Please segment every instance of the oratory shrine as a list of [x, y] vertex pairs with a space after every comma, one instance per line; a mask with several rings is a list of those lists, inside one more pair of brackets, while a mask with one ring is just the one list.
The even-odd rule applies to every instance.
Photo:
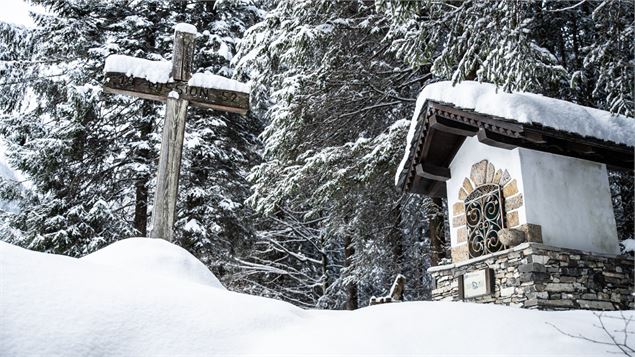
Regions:
[[406, 151], [396, 176], [396, 186], [405, 191], [447, 198], [450, 228], [451, 264], [439, 265], [428, 270], [435, 280], [433, 300], [458, 300], [494, 303], [541, 309], [592, 309], [607, 310], [635, 308], [633, 301], [633, 257], [619, 256], [619, 245], [607, 170], [634, 170], [635, 120], [564, 101], [528, 93], [504, 93], [491, 84], [466, 81], [453, 86], [449, 81], [428, 85], [420, 95], [410, 129]]

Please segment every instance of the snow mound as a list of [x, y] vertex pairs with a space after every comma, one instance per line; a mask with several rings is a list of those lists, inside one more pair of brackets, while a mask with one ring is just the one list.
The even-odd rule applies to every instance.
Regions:
[[398, 168], [395, 178], [395, 185], [399, 184], [399, 176], [406, 164], [408, 157], [408, 152], [412, 142], [420, 112], [427, 100], [431, 100], [451, 104], [464, 109], [470, 109], [482, 114], [496, 116], [522, 123], [535, 123], [562, 131], [614, 142], [631, 146], [635, 146], [635, 120], [622, 115], [613, 115], [609, 112], [537, 94], [521, 92], [506, 93], [492, 83], [481, 83], [473, 81], [463, 81], [453, 86], [452, 81], [441, 81], [426, 86], [419, 94], [407, 139], [407, 144], [404, 156]]
[[[615, 336], [621, 341], [626, 320], [635, 318], [634, 311], [605, 313], [602, 318], [607, 330], [599, 328], [598, 317], [588, 311], [548, 312], [527, 310], [498, 306], [443, 302], [416, 302], [379, 305], [354, 311], [307, 311], [279, 301], [241, 294], [152, 274], [124, 263], [124, 270], [82, 259], [32, 252], [0, 241], [0, 356], [292, 356], [346, 356], [497, 355], [501, 356], [532, 355], [607, 355], [618, 351], [605, 331], [617, 331]], [[107, 247], [101, 258], [111, 264], [118, 251], [125, 254], [147, 248], [146, 255], [159, 253], [170, 243], [145, 245], [135, 238]], [[556, 327], [564, 332], [607, 343], [603, 344], [570, 337], [558, 331]], [[635, 332], [631, 323], [628, 333]]]
[[170, 79], [172, 67], [172, 63], [168, 61], [153, 61], [129, 56], [123, 55], [111, 55], [106, 58], [104, 69], [105, 73], [111, 72], [118, 73], [122, 73], [128, 76], [146, 79], [147, 80], [153, 83], [167, 83]]
[[205, 265], [184, 249], [162, 239], [146, 238], [129, 238], [114, 243], [94, 253], [79, 259], [88, 262], [125, 269], [138, 273], [144, 273], [196, 283], [218, 288], [224, 288], [218, 279], [209, 270]]
[[296, 320], [303, 311], [289, 304], [184, 281], [163, 278], [154, 274], [133, 273], [129, 270], [119, 269], [78, 259], [29, 251], [0, 241], [0, 356], [215, 356], [226, 356], [246, 348], [245, 338], [261, 331], [272, 330]]

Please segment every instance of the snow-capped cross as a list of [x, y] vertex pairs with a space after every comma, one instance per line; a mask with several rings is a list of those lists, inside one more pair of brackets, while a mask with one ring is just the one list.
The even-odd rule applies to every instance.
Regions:
[[208, 73], [199, 73], [192, 75], [191, 70], [197, 30], [193, 25], [178, 23], [175, 27], [173, 59], [171, 63], [166, 61], [154, 61], [119, 55], [112, 55], [107, 58], [104, 70], [105, 74], [104, 93], [124, 94], [147, 99], [167, 102], [165, 122], [163, 129], [156, 190], [152, 218], [152, 226], [150, 237], [172, 240], [182, 150], [187, 109], [189, 104], [200, 107], [245, 114], [249, 107], [249, 88], [246, 84]]

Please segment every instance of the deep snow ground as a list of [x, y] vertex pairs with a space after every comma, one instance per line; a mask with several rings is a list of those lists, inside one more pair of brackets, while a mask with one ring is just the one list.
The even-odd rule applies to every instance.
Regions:
[[[569, 337], [557, 331], [551, 324], [567, 332], [606, 342], [611, 341], [605, 331], [596, 326], [599, 320], [591, 311], [550, 312], [532, 311], [500, 306], [461, 303], [415, 302], [380, 305], [352, 311], [329, 311], [303, 310], [284, 302], [227, 291], [203, 265], [182, 249], [162, 240], [137, 238], [123, 240], [82, 259], [32, 252], [0, 241], [0, 356], [175, 356], [190, 355], [213, 356], [338, 356], [496, 355], [500, 356], [537, 355], [601, 356], [620, 351], [614, 347]], [[625, 323], [619, 313], [604, 313], [602, 322], [621, 340]], [[635, 311], [624, 312], [625, 318], [635, 318]], [[630, 346], [635, 348], [635, 336], [630, 335]], [[630, 333], [635, 335], [635, 326], [629, 326]]]

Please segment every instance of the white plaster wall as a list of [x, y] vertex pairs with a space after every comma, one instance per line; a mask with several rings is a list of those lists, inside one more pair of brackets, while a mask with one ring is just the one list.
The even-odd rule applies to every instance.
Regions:
[[548, 245], [608, 254], [615, 254], [619, 252], [616, 226], [610, 193], [607, 170], [604, 164], [552, 154], [539, 152], [520, 148], [519, 151], [523, 181], [523, 188], [526, 222], [542, 225], [543, 242]]
[[[459, 190], [462, 186], [464, 179], [470, 177], [471, 169], [472, 165], [485, 159], [494, 165], [496, 169], [508, 170], [512, 179], [516, 179], [519, 192], [524, 192], [519, 153], [519, 149], [509, 150], [493, 147], [480, 143], [476, 137], [468, 137], [458, 152], [449, 166], [451, 174], [451, 179], [446, 182], [450, 226], [451, 244], [452, 248], [457, 245], [457, 228], [452, 225], [452, 204], [458, 201]], [[519, 224], [527, 223], [524, 206], [521, 206], [517, 211], [519, 215]]]

